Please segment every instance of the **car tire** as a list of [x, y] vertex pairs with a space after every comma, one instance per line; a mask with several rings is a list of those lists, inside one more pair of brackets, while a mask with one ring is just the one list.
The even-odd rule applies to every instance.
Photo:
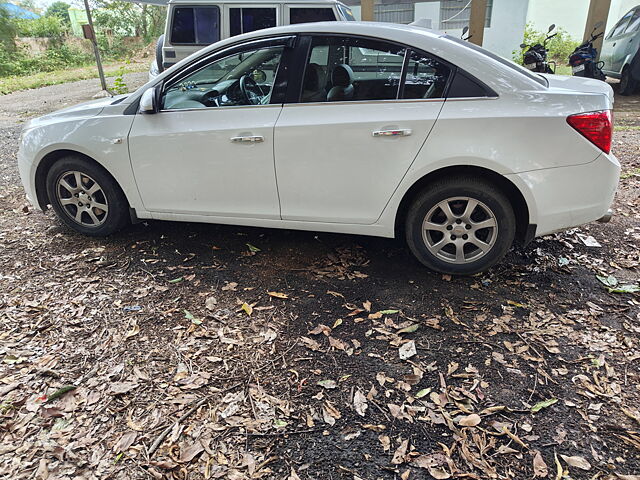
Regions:
[[512, 245], [516, 229], [516, 222], [512, 206], [505, 194], [491, 182], [482, 179], [470, 177], [459, 177], [439, 181], [425, 188], [414, 200], [407, 213], [405, 227], [406, 241], [412, 253], [422, 264], [435, 271], [448, 274], [469, 275], [487, 270], [501, 260]]
[[622, 72], [620, 83], [620, 87], [619, 94], [626, 96], [630, 95], [634, 93], [638, 85], [638, 81], [632, 78], [631, 69], [627, 66], [625, 66]]
[[54, 163], [47, 173], [46, 186], [49, 202], [59, 219], [69, 227], [85, 235], [99, 237], [107, 236], [125, 227], [130, 221], [129, 204], [121, 188], [109, 173], [102, 167], [80, 156], [67, 156]]
[[164, 71], [163, 62], [163, 52], [164, 34], [163, 34], [159, 36], [159, 37], [156, 44], [155, 53], [156, 64], [158, 68], [158, 72], [161, 73]]

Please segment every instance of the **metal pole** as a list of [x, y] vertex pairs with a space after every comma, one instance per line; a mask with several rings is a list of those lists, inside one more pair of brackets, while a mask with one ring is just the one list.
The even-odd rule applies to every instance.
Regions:
[[90, 9], [89, 5], [88, 0], [84, 0], [85, 9], [89, 25], [93, 34], [91, 39], [93, 46], [95, 56], [101, 84], [103, 90], [108, 92], [106, 81], [102, 65], [100, 54], [96, 38]]
[[374, 6], [375, 0], [361, 0], [361, 21], [374, 21], [375, 17]]
[[[591, 0], [590, 2], [587, 19], [584, 32], [583, 41], [589, 40], [595, 24], [600, 21], [604, 22], [602, 29], [603, 33], [605, 31], [611, 4], [611, 0]], [[603, 36], [594, 42], [594, 46], [598, 51], [598, 57], [602, 48]]]
[[470, 11], [469, 34], [469, 41], [479, 46], [482, 46], [483, 42], [487, 5], [487, 0], [472, 0]]

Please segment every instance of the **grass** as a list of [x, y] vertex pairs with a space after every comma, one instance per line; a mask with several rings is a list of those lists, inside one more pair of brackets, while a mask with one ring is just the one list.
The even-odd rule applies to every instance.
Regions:
[[621, 179], [627, 179], [636, 176], [640, 176], [640, 167], [623, 172], [620, 176]]
[[[59, 70], [51, 72], [41, 72], [36, 74], [24, 76], [13, 76], [0, 78], [0, 94], [6, 94], [21, 90], [23, 90], [93, 78], [98, 78], [98, 74], [97, 67], [95, 65], [69, 69]], [[146, 63], [134, 63], [125, 65], [125, 73], [143, 72], [148, 70], [150, 64]], [[123, 62], [104, 65], [105, 76], [113, 76], [117, 74], [118, 70], [123, 64]]]
[[640, 130], [640, 126], [634, 125], [618, 125], [614, 126], [614, 131], [631, 131]]
[[555, 74], [560, 75], [566, 75], [570, 76], [572, 75], [572, 71], [570, 66], [568, 65], [556, 64]]

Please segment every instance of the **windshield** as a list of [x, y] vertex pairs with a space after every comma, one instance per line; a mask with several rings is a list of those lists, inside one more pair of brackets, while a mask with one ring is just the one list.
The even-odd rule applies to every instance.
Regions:
[[445, 38], [465, 47], [466, 47], [486, 56], [504, 65], [538, 83], [543, 86], [548, 87], [549, 85], [547, 79], [539, 75], [533, 73], [514, 62], [503, 57], [497, 55], [483, 48], [464, 40], [448, 35], [444, 35]]
[[344, 17], [347, 21], [356, 21], [356, 19], [351, 9], [348, 7], [342, 4], [338, 4], [338, 7], [340, 11]]

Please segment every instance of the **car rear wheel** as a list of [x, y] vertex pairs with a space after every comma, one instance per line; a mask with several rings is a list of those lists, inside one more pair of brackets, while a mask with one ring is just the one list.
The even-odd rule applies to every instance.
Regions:
[[427, 188], [419, 194], [408, 211], [406, 222], [406, 238], [409, 248], [419, 261], [429, 268], [442, 273], [465, 275], [477, 273], [488, 269], [502, 259], [512, 244], [515, 234], [515, 217], [511, 204], [505, 195], [490, 182], [469, 177], [441, 181]]
[[91, 236], [105, 236], [113, 233], [126, 226], [129, 221], [129, 205], [121, 189], [109, 174], [101, 167], [88, 162], [81, 157], [71, 156], [60, 160], [53, 165], [47, 175], [46, 183], [49, 200], [55, 212], [61, 221], [78, 232]]
[[638, 85], [638, 81], [632, 78], [631, 70], [628, 66], [623, 69], [620, 81], [620, 94], [625, 96], [630, 95], [634, 93]]

